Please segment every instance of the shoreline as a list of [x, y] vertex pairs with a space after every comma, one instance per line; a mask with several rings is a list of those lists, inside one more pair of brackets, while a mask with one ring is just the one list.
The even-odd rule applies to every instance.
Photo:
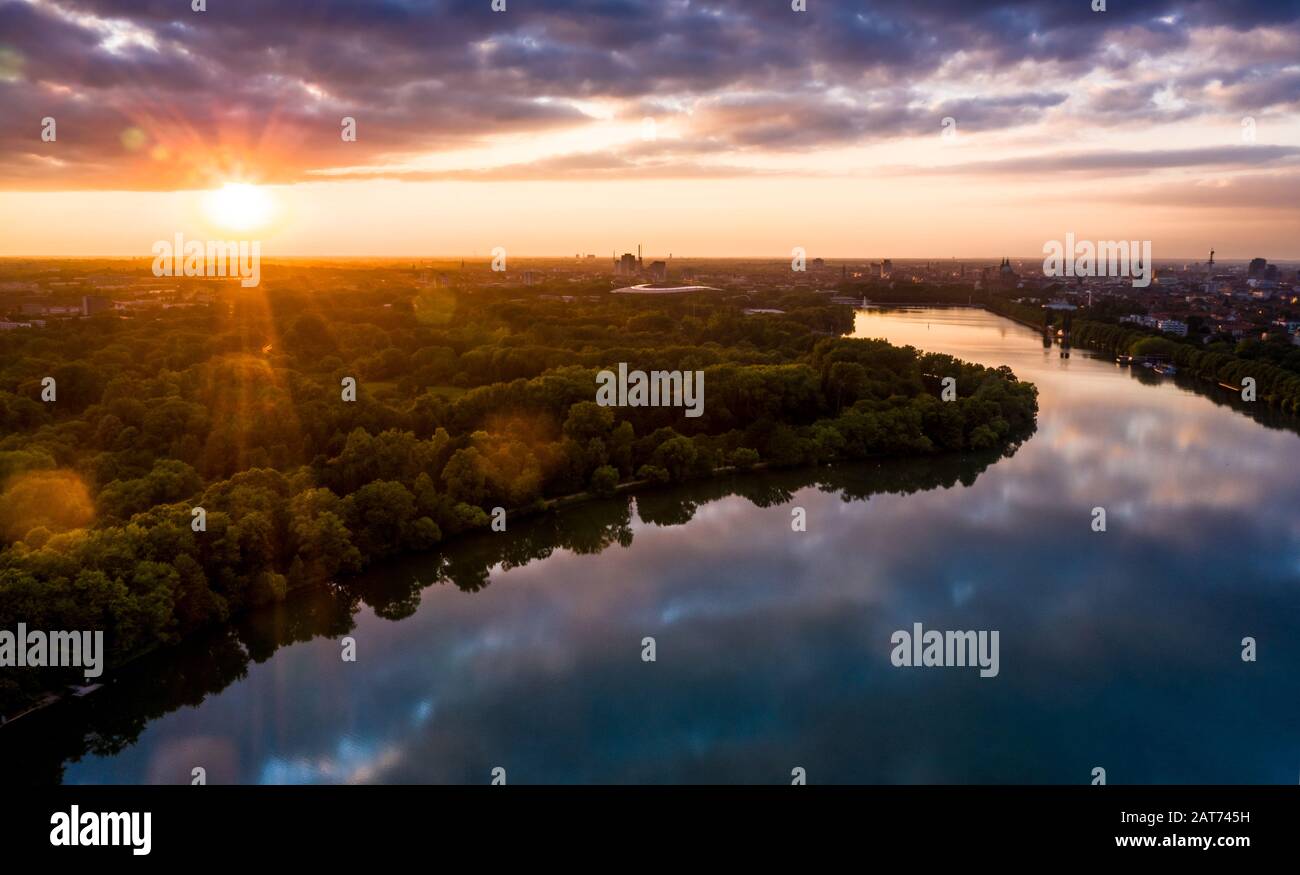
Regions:
[[[677, 471], [677, 479], [670, 479], [666, 471], [658, 470], [615, 484], [605, 482], [597, 493], [590, 489], [551, 497], [539, 496], [525, 505], [504, 510], [506, 521], [527, 520], [552, 511], [562, 511], [596, 501], [746, 474], [776, 470], [815, 469], [834, 465], [884, 461], [921, 462], [948, 454], [972, 451], [965, 437], [957, 443], [966, 449], [951, 450], [947, 441], [892, 448], [885, 442], [865, 442], [856, 446], [861, 455], [809, 450], [774, 460], [759, 459], [752, 464], [720, 464], [705, 470], [702, 466], [690, 477], [685, 470]], [[123, 655], [105, 671], [97, 686], [86, 686], [53, 674], [28, 675], [6, 691], [5, 709], [0, 709], [0, 730], [18, 720], [69, 699], [84, 697], [117, 680], [124, 669], [158, 651], [169, 651], [186, 643], [205, 630], [228, 629], [260, 608], [285, 602], [292, 596], [325, 587], [344, 587], [378, 563], [369, 562], [347, 574], [336, 574], [327, 579], [298, 579], [300, 586], [286, 586], [259, 601], [245, 601], [237, 612], [213, 618], [210, 625], [193, 626], [182, 635], [166, 631]], [[450, 548], [468, 536], [495, 531], [489, 514], [477, 525], [454, 527], [447, 536], [420, 546], [424, 549], [399, 551], [395, 556], [435, 555]], [[1024, 397], [1014, 400], [1015, 416], [1007, 415], [1020, 424], [1021, 431], [1011, 433], [988, 448], [1002, 451], [1023, 441], [1037, 429], [1037, 403]], [[982, 309], [978, 305], [898, 303], [884, 306]], [[841, 325], [834, 336], [846, 340], [855, 339], [852, 324]], [[968, 426], [987, 425], [987, 414], [971, 415]], [[711, 453], [713, 462], [733, 461], [720, 451]], [[915, 398], [933, 397], [933, 392], [922, 390]], [[287, 570], [269, 568], [278, 574], [288, 574]], [[168, 503], [174, 506], [186, 505], [186, 501]], [[173, 552], [168, 562], [175, 562], [178, 556]], [[798, 428], [810, 428], [811, 422]]]
[[[523, 507], [506, 510], [507, 519], [532, 519], [549, 513], [566, 511], [597, 501], [613, 499], [640, 491], [655, 491], [707, 482], [731, 475], [783, 471], [813, 470], [843, 464], [879, 463], [891, 459], [913, 462], [968, 454], [963, 452], [904, 456], [877, 455], [834, 462], [784, 466], [762, 461], [743, 468], [732, 465], [715, 467], [709, 475], [676, 482], [664, 482], [648, 479], [631, 480], [618, 484], [612, 495], [600, 495], [587, 491], [541, 500]], [[93, 693], [110, 685], [123, 669], [153, 655], [184, 645], [188, 638], [172, 643], [157, 643], [129, 657], [103, 674], [96, 684], [83, 687], [71, 684], [42, 691], [34, 701], [26, 703], [13, 714], [0, 714], [0, 736], [6, 727], [34, 714], [45, 713], [55, 706]], [[257, 611], [333, 586], [342, 586], [372, 570], [369, 566], [353, 574], [287, 591], [284, 601], [257, 605], [205, 630], [209, 632], [234, 626], [237, 620]], [[490, 523], [453, 535], [430, 550], [406, 552], [390, 557], [387, 561], [435, 555], [443, 548], [453, 546], [469, 537], [492, 531]], [[1017, 435], [996, 449], [1001, 452], [1028, 439], [1029, 435]]]
[[1045, 333], [1049, 330], [1046, 325], [1032, 322], [1013, 313], [1004, 313], [986, 304], [979, 307], [979, 308], [1001, 318], [1005, 318], [1016, 323], [1032, 329], [1040, 333]]

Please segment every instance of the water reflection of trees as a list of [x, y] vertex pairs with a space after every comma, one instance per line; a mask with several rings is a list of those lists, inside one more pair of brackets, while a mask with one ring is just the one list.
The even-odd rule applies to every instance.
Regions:
[[506, 532], [477, 534], [460, 540], [437, 553], [406, 557], [343, 583], [301, 594], [286, 602], [251, 613], [234, 626], [136, 661], [122, 669], [107, 688], [86, 698], [66, 701], [6, 728], [0, 750], [0, 768], [12, 784], [58, 783], [65, 764], [88, 754], [113, 755], [132, 745], [151, 721], [185, 706], [199, 706], [205, 699], [247, 676], [250, 664], [268, 661], [281, 647], [319, 637], [337, 638], [355, 629], [355, 616], [364, 604], [381, 617], [396, 621], [414, 615], [426, 587], [451, 584], [464, 591], [477, 592], [489, 584], [493, 570], [514, 568], [547, 558], [557, 550], [594, 555], [616, 545], [628, 547], [633, 541], [633, 513], [644, 523], [667, 527], [688, 523], [701, 506], [735, 495], [763, 508], [789, 503], [798, 491], [809, 487], [839, 495], [844, 502], [862, 501], [881, 493], [904, 494], [970, 484], [995, 461], [1016, 451], [1015, 445], [1004, 452], [737, 474], [580, 505], [512, 523]]
[[1129, 370], [1130, 377], [1143, 385], [1155, 387], [1171, 380], [1180, 389], [1205, 398], [1219, 407], [1224, 407], [1249, 418], [1266, 428], [1300, 434], [1300, 418], [1282, 412], [1260, 401], [1248, 402], [1241, 398], [1240, 390], [1228, 389], [1214, 381], [1181, 372], [1172, 377], [1157, 374], [1153, 370], [1133, 365]]
[[[1282, 412], [1262, 402], [1246, 402], [1241, 397], [1240, 390], [1229, 390], [1214, 382], [1179, 373], [1174, 379], [1179, 388], [1207, 398], [1217, 406], [1226, 407], [1253, 420], [1266, 428], [1300, 434], [1300, 418]], [[1159, 376], [1140, 368], [1133, 368], [1134, 373], [1144, 382], [1151, 379], [1160, 380]]]

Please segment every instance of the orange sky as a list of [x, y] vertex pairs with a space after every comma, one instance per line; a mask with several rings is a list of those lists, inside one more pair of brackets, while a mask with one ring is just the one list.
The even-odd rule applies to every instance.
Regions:
[[385, 181], [269, 186], [274, 213], [269, 226], [244, 232], [212, 222], [203, 209], [203, 192], [76, 192], [0, 194], [0, 212], [5, 216], [0, 255], [147, 255], [153, 240], [171, 239], [178, 230], [188, 238], [219, 237], [262, 240], [264, 255], [486, 255], [497, 245], [518, 256], [623, 252], [643, 242], [649, 254], [687, 256], [779, 256], [800, 245], [813, 257], [963, 257], [1040, 254], [1043, 242], [1073, 231], [1078, 239], [1154, 239], [1156, 258], [1198, 257], [1212, 245], [1222, 258], [1268, 254], [1272, 259], [1298, 256], [1296, 214], [1246, 208], [1167, 206], [1152, 202], [1038, 197], [1028, 185], [983, 181], [791, 178], [605, 182], [407, 183]]

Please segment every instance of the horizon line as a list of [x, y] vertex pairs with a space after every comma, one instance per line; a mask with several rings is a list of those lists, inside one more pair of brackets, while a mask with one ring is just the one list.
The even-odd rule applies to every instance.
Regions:
[[[495, 256], [474, 254], [396, 254], [285, 254], [261, 256], [263, 262], [282, 260], [360, 260], [419, 261], [458, 260], [490, 262]], [[840, 255], [806, 256], [806, 261], [820, 259], [837, 262], [890, 260], [894, 262], [996, 260], [1006, 258], [1024, 261], [1043, 260], [1045, 255], [1002, 255], [899, 256], [844, 256]], [[89, 254], [0, 254], [0, 260], [97, 260], [152, 261], [155, 255]], [[686, 255], [646, 256], [642, 259], [696, 261], [706, 260], [723, 261], [759, 260], [778, 262], [790, 261], [790, 255]], [[1292, 262], [1300, 263], [1300, 255], [1275, 257], [1261, 255], [1247, 256], [1220, 255], [1216, 249], [1215, 262], [1247, 261], [1261, 257], [1269, 259], [1269, 263]], [[560, 260], [584, 262], [588, 260], [585, 253], [577, 259], [572, 255], [542, 255], [538, 254], [508, 255], [508, 260]], [[1205, 256], [1172, 255], [1153, 258], [1153, 262], [1205, 262]], [[593, 261], [603, 261], [604, 256], [596, 256]]]

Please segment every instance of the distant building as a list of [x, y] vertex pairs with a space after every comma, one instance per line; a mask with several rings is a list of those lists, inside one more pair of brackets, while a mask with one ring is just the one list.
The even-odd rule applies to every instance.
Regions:
[[826, 265], [824, 259], [819, 257], [812, 260], [812, 266], [815, 268], [822, 268]]
[[1175, 319], [1160, 320], [1157, 326], [1161, 332], [1181, 337], [1186, 337], [1188, 333], [1188, 327], [1186, 323]]
[[666, 286], [655, 286], [649, 283], [612, 290], [610, 294], [653, 295], [667, 295], [689, 293], [703, 291], [718, 291], [714, 287], [698, 285]]
[[522, 278], [524, 286], [531, 286], [540, 283], [542, 280], [542, 275], [536, 271], [529, 270], [523, 272]]
[[998, 284], [1003, 288], [1013, 288], [1017, 287], [1019, 281], [1019, 277], [1010, 264], [1009, 258], [1004, 258], [1001, 262], [998, 269]]
[[637, 271], [637, 257], [630, 253], [624, 253], [616, 263], [616, 273], [620, 275], [634, 275]]
[[111, 299], [103, 296], [82, 296], [82, 315], [89, 316], [111, 310], [113, 306]]
[[666, 280], [667, 276], [667, 264], [663, 261], [654, 261], [650, 266], [649, 271], [651, 279], [657, 282], [662, 282]]

